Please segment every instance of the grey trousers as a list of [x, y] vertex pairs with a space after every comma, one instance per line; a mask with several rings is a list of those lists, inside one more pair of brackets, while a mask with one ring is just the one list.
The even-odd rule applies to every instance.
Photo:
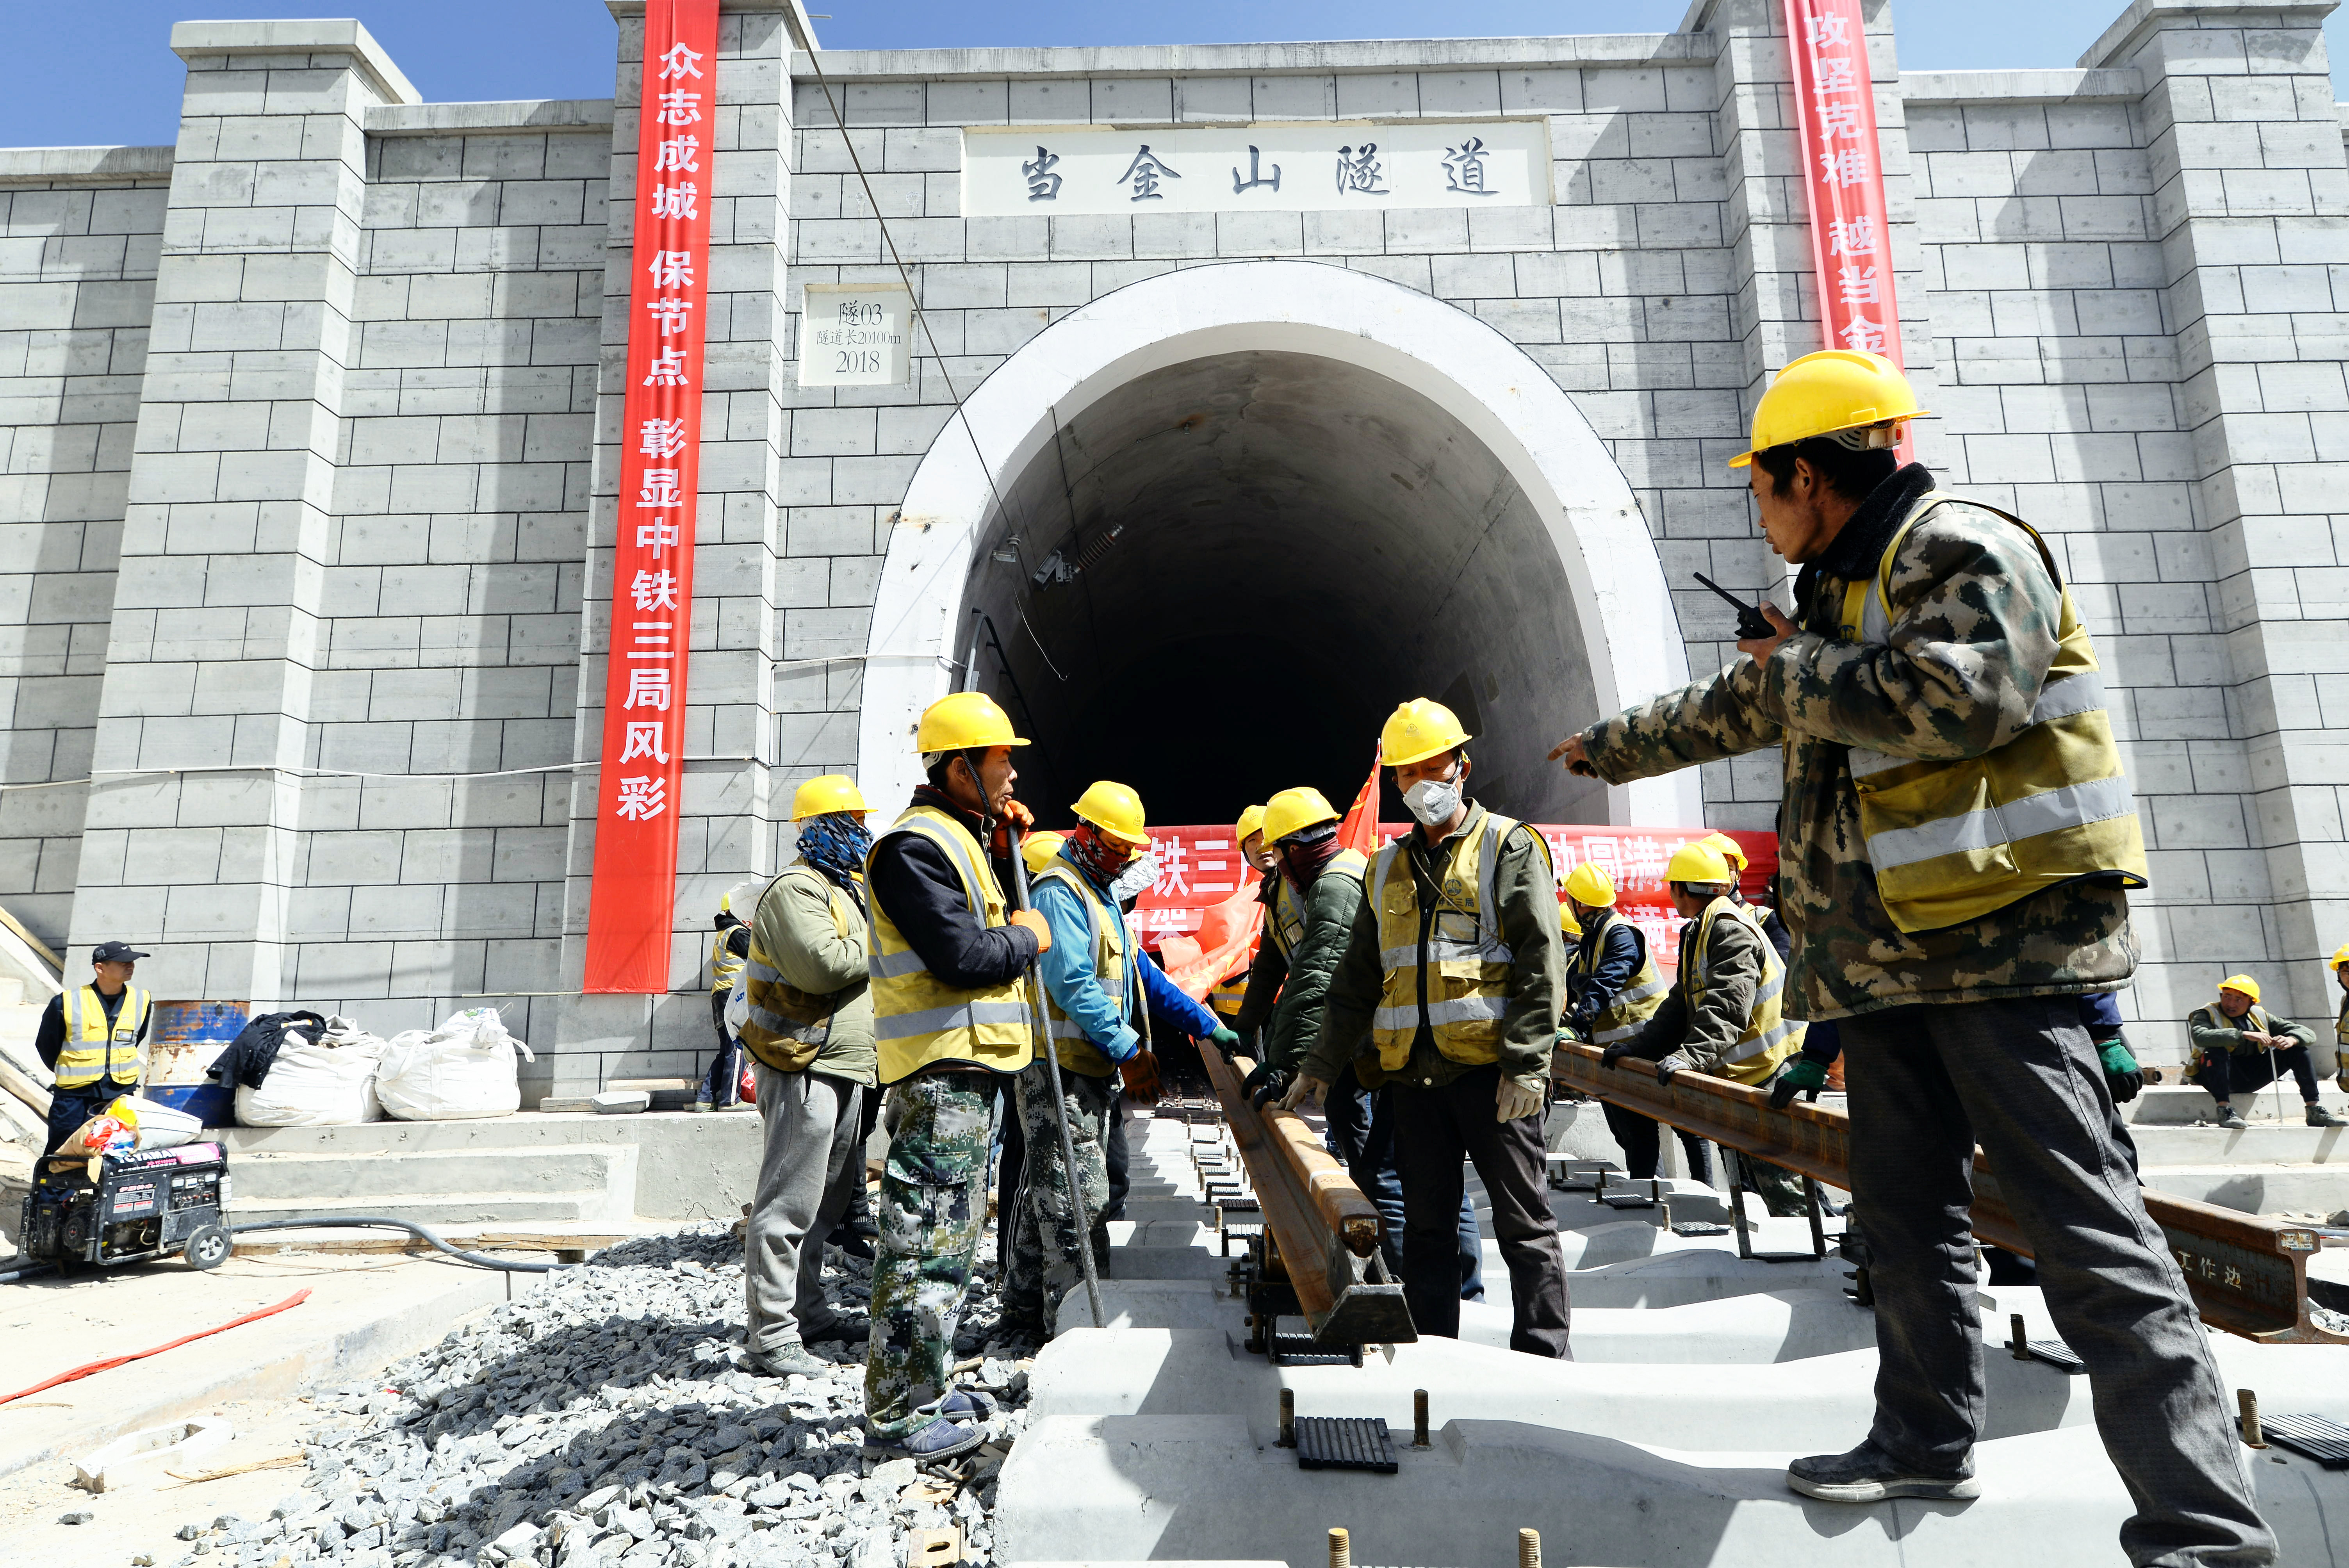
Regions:
[[846, 1080], [807, 1071], [783, 1072], [754, 1060], [758, 1108], [762, 1124], [763, 1146], [756, 1193], [746, 1230], [747, 1347], [754, 1354], [767, 1354], [828, 1325], [834, 1315], [824, 1299], [821, 1280], [823, 1243], [865, 1178], [860, 1137], [862, 1097], [871, 1091]]
[[2138, 1568], [2266, 1564], [2274, 1562], [2275, 1538], [2256, 1511], [2216, 1366], [2179, 1270], [2144, 1205], [2125, 1133], [2074, 997], [1908, 1006], [1840, 1021], [1848, 1078], [1853, 1202], [1870, 1251], [1879, 1365], [1873, 1439], [1900, 1463], [1943, 1474], [1962, 1465], [1981, 1430], [1985, 1404], [1983, 1355], [1969, 1219], [1974, 1146], [1987, 1154], [2002, 1193], [2032, 1244], [2047, 1306], [2063, 1338], [2087, 1366], [2098, 1432], [2137, 1510], [2119, 1532], [2122, 1548]]

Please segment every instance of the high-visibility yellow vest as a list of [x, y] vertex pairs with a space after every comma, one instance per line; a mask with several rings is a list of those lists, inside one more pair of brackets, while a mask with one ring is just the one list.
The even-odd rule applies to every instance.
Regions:
[[1630, 1037], [1661, 1006], [1671, 987], [1656, 967], [1644, 932], [1609, 908], [1596, 913], [1596, 929], [1568, 960], [1568, 992], [1571, 996], [1591, 983], [1599, 960], [1603, 954], [1608, 932], [1619, 922], [1638, 944], [1638, 964], [1631, 977], [1593, 1017], [1590, 1044], [1605, 1046]]
[[2345, 995], [2336, 1020], [2336, 1042], [2341, 1048], [2339, 1065], [2343, 1070], [2349, 1071], [2349, 995]]
[[[2283, 1035], [2273, 1016], [2266, 1014], [2261, 1004], [2252, 1003], [2240, 1018], [2230, 1017], [2214, 1002], [2194, 1010], [2187, 1020], [2189, 1042], [2194, 1027], [2272, 1035]], [[2240, 1043], [2227, 1048], [2230, 1053], [2257, 1055], [2264, 1048]]]
[[[1291, 959], [1306, 931], [1309, 892], [1299, 891], [1285, 874], [1275, 873], [1278, 879], [1274, 903], [1268, 918], [1268, 932], [1285, 961]], [[1322, 874], [1341, 873], [1361, 880], [1368, 870], [1369, 859], [1359, 851], [1342, 850], [1325, 865]]]
[[[1061, 859], [1050, 863], [1031, 882], [1031, 885], [1048, 880], [1068, 886], [1077, 893], [1093, 933], [1095, 976], [1122, 1018], [1128, 1016], [1129, 982], [1133, 978], [1129, 940], [1123, 918], [1099, 897], [1072, 865]], [[1094, 1078], [1107, 1078], [1117, 1070], [1114, 1064], [1094, 1045], [1081, 1024], [1063, 1012], [1048, 985], [1044, 988], [1048, 1026], [1061, 1067]]]
[[730, 927], [719, 931], [710, 963], [713, 992], [730, 989], [736, 985], [747, 961], [731, 951], [730, 943], [735, 931], [741, 927]]
[[1440, 905], [1433, 912], [1423, 966], [1416, 879], [1403, 857], [1410, 835], [1381, 849], [1371, 872], [1369, 895], [1377, 910], [1384, 989], [1371, 1023], [1381, 1069], [1393, 1074], [1407, 1065], [1422, 1014], [1422, 1000], [1437, 1050], [1451, 1060], [1472, 1066], [1497, 1061], [1513, 954], [1502, 938], [1495, 884], [1500, 842], [1521, 824], [1478, 806], [1466, 823], [1444, 875]]
[[[753, 923], [749, 956], [740, 965], [745, 975], [747, 1015], [738, 1037], [755, 1058], [781, 1071], [799, 1071], [808, 1067], [829, 1039], [832, 1016], [870, 983], [869, 979], [825, 995], [802, 991], [784, 980], [771, 955], [761, 948]], [[802, 862], [784, 869], [761, 895], [760, 907], [781, 890], [787, 877], [810, 880], [824, 891], [836, 932], [843, 939], [854, 938], [870, 952], [866, 922], [852, 899], [814, 868]]]
[[1696, 921], [1692, 947], [1684, 949], [1682, 959], [1682, 980], [1690, 1014], [1695, 1013], [1704, 992], [1710, 937], [1716, 919], [1725, 917], [1745, 922], [1761, 943], [1763, 973], [1744, 1032], [1714, 1073], [1741, 1084], [1758, 1084], [1773, 1075], [1779, 1064], [1800, 1048], [1806, 1026], [1783, 1017], [1781, 1007], [1785, 970], [1752, 909], [1724, 894], [1713, 900]]
[[1226, 1024], [1238, 1016], [1245, 996], [1250, 968], [1245, 965], [1211, 988], [1208, 1002], [1211, 1009]]
[[[1983, 756], [1956, 760], [1919, 760], [1851, 747], [1848, 757], [1867, 850], [1888, 914], [1904, 933], [1937, 929], [1978, 918], [2053, 885], [2087, 876], [2114, 875], [2127, 887], [2147, 886], [2148, 867], [2134, 799], [2114, 739], [2097, 662], [2090, 638], [2043, 538], [2017, 517], [1984, 507], [2030, 533], [2062, 593], [2059, 646], [2025, 729]], [[1887, 547], [1872, 577], [1848, 585], [1841, 617], [1844, 638], [1869, 645], [1889, 645], [1891, 622], [1889, 586], [1898, 552], [1909, 532], [1951, 496], [1933, 490], [1924, 496]]]
[[118, 1083], [135, 1083], [140, 1076], [139, 1034], [152, 1004], [149, 991], [128, 985], [110, 1027], [96, 987], [87, 985], [64, 991], [61, 1005], [66, 1037], [54, 1069], [54, 1085], [60, 1089], [83, 1088], [104, 1079]]
[[[895, 1083], [934, 1061], [961, 1060], [1000, 1072], [1017, 1072], [1033, 1059], [1033, 1020], [1023, 975], [977, 991], [957, 988], [931, 975], [876, 897], [872, 910], [872, 950], [868, 966], [874, 1008], [879, 1080], [884, 1085]], [[897, 833], [917, 833], [940, 848], [963, 882], [968, 908], [989, 929], [1008, 925], [1008, 901], [981, 846], [956, 819], [936, 807], [916, 804], [905, 811], [878, 843]]]

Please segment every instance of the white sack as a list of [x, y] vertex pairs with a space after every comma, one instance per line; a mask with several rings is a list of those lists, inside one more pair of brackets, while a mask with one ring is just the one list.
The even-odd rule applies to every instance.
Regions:
[[375, 1084], [386, 1043], [341, 1016], [330, 1017], [323, 1037], [314, 1041], [306, 1028], [289, 1028], [260, 1088], [238, 1086], [234, 1099], [238, 1123], [248, 1126], [336, 1126], [384, 1119]]
[[202, 1118], [139, 1095], [119, 1097], [128, 1101], [138, 1119], [138, 1150], [144, 1150], [173, 1147], [197, 1140], [204, 1130]]
[[495, 1007], [458, 1012], [432, 1031], [404, 1031], [390, 1041], [376, 1087], [385, 1110], [395, 1119], [430, 1120], [491, 1118], [514, 1114], [521, 1107], [516, 1054], [535, 1060], [528, 1047], [507, 1032]]

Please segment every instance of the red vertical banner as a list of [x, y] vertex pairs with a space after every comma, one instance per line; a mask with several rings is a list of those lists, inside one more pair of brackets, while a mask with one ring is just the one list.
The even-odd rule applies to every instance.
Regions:
[[1870, 66], [1858, 0], [1784, 0], [1793, 68], [1793, 94], [1809, 203], [1811, 240], [1826, 348], [1861, 349], [1904, 365]]
[[626, 369], [597, 816], [583, 989], [588, 992], [662, 993], [668, 990], [690, 624], [714, 156], [719, 0], [647, 0], [640, 93]]

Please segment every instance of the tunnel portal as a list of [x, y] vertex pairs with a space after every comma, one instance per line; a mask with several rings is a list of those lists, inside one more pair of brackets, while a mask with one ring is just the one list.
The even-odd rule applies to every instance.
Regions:
[[[1594, 685], [1557, 552], [1524, 492], [1489, 448], [1436, 403], [1389, 376], [1320, 356], [1272, 350], [1220, 353], [1140, 374], [1070, 417], [1009, 484], [974, 560], [964, 600], [963, 637], [979, 637], [979, 685], [1001, 699], [1035, 745], [1022, 756], [1021, 793], [1051, 826], [1065, 825], [1065, 805], [1096, 777], [1134, 784], [1156, 822], [1216, 822], [1288, 785], [1315, 784], [1342, 810], [1368, 771], [1380, 724], [1399, 700], [1427, 695], [1452, 706], [1475, 736], [1474, 793], [1495, 808], [1539, 820], [1606, 820], [1604, 792], [1543, 760], [1555, 738], [1597, 716]], [[1390, 787], [1381, 814], [1392, 820], [1402, 811]]]

